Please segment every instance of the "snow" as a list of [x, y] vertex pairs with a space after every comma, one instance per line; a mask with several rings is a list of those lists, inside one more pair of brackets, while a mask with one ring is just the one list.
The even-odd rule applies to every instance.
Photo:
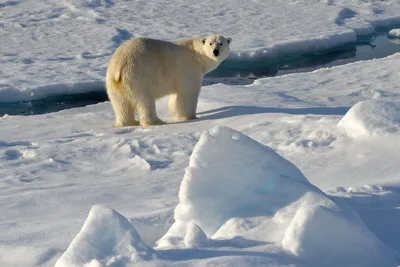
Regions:
[[400, 38], [400, 29], [393, 29], [388, 33], [388, 37], [391, 38]]
[[[188, 123], [181, 123], [149, 128], [138, 127], [118, 129], [111, 128], [113, 117], [112, 110], [108, 102], [81, 108], [34, 116], [5, 116], [0, 119], [0, 161], [1, 219], [2, 245], [0, 262], [7, 266], [43, 266], [52, 266], [77, 234], [90, 208], [94, 205], [102, 203], [115, 208], [129, 219], [149, 246], [153, 246], [163, 236], [173, 223], [173, 211], [178, 203], [178, 189], [194, 148], [200, 137], [200, 133], [217, 125], [227, 125], [272, 148], [298, 166], [311, 182], [355, 209], [369, 229], [381, 240], [400, 252], [400, 245], [395, 237], [398, 233], [398, 182], [399, 142], [396, 134], [359, 139], [350, 138], [336, 126], [352, 105], [370, 98], [394, 102], [400, 100], [397, 90], [400, 79], [398, 72], [399, 53], [384, 59], [361, 62], [313, 72], [257, 80], [247, 85], [218, 85], [204, 86], [198, 108], [199, 120]], [[208, 235], [215, 247], [225, 246], [248, 249], [249, 244], [260, 245], [246, 239], [242, 239], [223, 233], [225, 226], [220, 225], [218, 232], [226, 239], [217, 241], [218, 235]], [[277, 257], [240, 259], [237, 263], [273, 263], [277, 266], [298, 262], [266, 245], [265, 251], [277, 253]], [[230, 233], [235, 226], [248, 225], [237, 218], [230, 218], [225, 224]], [[212, 261], [205, 255], [199, 262], [223, 263], [223, 253], [216, 252], [219, 256]], [[173, 260], [188, 259], [195, 253], [184, 251], [177, 256], [171, 256]], [[274, 245], [282, 240], [287, 227], [277, 232]], [[165, 102], [161, 101], [158, 106], [161, 115], [167, 119]], [[9, 250], [16, 255], [29, 251], [29, 257], [10, 256]], [[375, 219], [376, 213], [386, 220]]]
[[352, 107], [340, 121], [339, 120], [338, 127], [340, 128], [350, 136], [353, 137], [372, 136], [377, 135], [383, 135], [400, 132], [400, 106], [398, 103], [379, 100], [367, 100], [358, 103]]
[[124, 217], [110, 208], [104, 206], [94, 205], [91, 210], [86, 221], [81, 230], [71, 243], [67, 250], [56, 263], [54, 267], [65, 267], [92, 266], [103, 266], [101, 262], [108, 266], [115, 264], [122, 264], [125, 262], [138, 262], [152, 257], [153, 250], [143, 242], [133, 225]]
[[[191, 154], [203, 131], [207, 131], [216, 125], [226, 125], [273, 149], [296, 165], [312, 184], [334, 197], [335, 202], [353, 207], [370, 231], [391, 248], [400, 251], [398, 223], [400, 219], [398, 205], [400, 199], [398, 182], [399, 142], [397, 134], [351, 138], [336, 126], [353, 104], [370, 99], [393, 102], [399, 101], [398, 86], [400, 80], [398, 65], [400, 53], [386, 58], [356, 63], [307, 73], [295, 74], [252, 81], [240, 80], [237, 85], [216, 84], [203, 87], [198, 107], [199, 120], [186, 123], [173, 123], [151, 128], [131, 127], [119, 129], [112, 128], [113, 116], [109, 102], [47, 114], [31, 116], [5, 116], [0, 119], [0, 210], [0, 229], [1, 235], [0, 266], [54, 266], [81, 228], [92, 205], [102, 204], [112, 207], [129, 219], [147, 245], [153, 247], [174, 223], [174, 210], [178, 203], [178, 191]], [[254, 233], [246, 231], [247, 239], [235, 236], [235, 228], [241, 236], [257, 219], [253, 217], [249, 222], [237, 217], [227, 218], [212, 235], [198, 224], [210, 240], [206, 246], [166, 249], [158, 260], [140, 262], [143, 265], [168, 261], [172, 266], [186, 263], [228, 265], [229, 260], [238, 265], [306, 266], [280, 247], [295, 210], [292, 214], [279, 212], [272, 221], [287, 221], [287, 226], [277, 227], [272, 223], [256, 227]], [[165, 101], [159, 101], [158, 108], [161, 116], [168, 120]], [[275, 233], [269, 236], [271, 244], [254, 239], [261, 233]], [[205, 239], [193, 232], [193, 243]], [[297, 238], [299, 244], [308, 244], [307, 239]], [[226, 164], [227, 174], [240, 171], [231, 172], [232, 166]], [[225, 162], [220, 158], [214, 158], [215, 162]], [[103, 265], [105, 257], [97, 260]]]
[[[340, 261], [340, 266], [397, 266], [393, 259], [400, 251], [400, 203], [398, 111], [400, 75], [399, 71], [400, 53], [388, 57], [314, 71], [263, 79], [212, 79], [214, 84], [203, 86], [198, 106], [198, 120], [184, 123], [172, 123], [166, 111], [166, 98], [157, 103], [158, 113], [170, 124], [147, 128], [136, 127], [112, 128], [113, 113], [109, 102], [35, 116], [0, 116], [0, 266], [21, 267], [67, 265], [92, 266], [306, 266], [328, 266]], [[217, 32], [233, 38], [233, 51], [227, 63], [268, 59], [272, 56], [324, 49], [354, 41], [357, 36], [395, 27], [400, 21], [398, 0], [378, 1], [338, 0], [316, 1], [230, 1], [229, 5], [220, 1], [134, 1], [14, 0], [0, 2], [0, 103], [27, 101], [63, 94], [79, 94], [92, 91], [104, 92], [104, 79], [107, 63], [112, 53], [121, 42], [134, 36], [149, 36], [168, 40]], [[284, 184], [267, 194], [256, 189], [264, 181], [272, 181], [271, 174]], [[179, 187], [189, 174], [196, 178], [195, 187], [187, 185], [193, 195], [186, 194]], [[175, 213], [176, 206], [186, 207], [179, 195], [195, 204], [196, 209]], [[204, 167], [205, 162], [214, 168]]]
[[184, 245], [187, 247], [207, 247], [209, 243], [207, 236], [203, 231], [196, 223], [192, 222], [188, 225], [188, 226], [185, 237], [184, 238]]
[[[316, 262], [324, 266], [396, 266], [396, 252], [381, 241], [367, 228], [354, 210], [344, 204], [336, 203], [309, 182], [295, 166], [271, 149], [238, 132], [226, 127], [217, 126], [203, 134], [194, 148], [179, 191], [179, 203], [175, 210], [175, 221], [169, 230], [158, 242], [159, 254], [144, 244], [134, 227], [124, 217], [107, 207], [97, 206], [93, 207], [81, 231], [57, 263], [55, 267], [68, 266], [99, 265], [102, 261], [108, 266], [114, 264], [133, 265], [145, 261], [146, 265], [157, 264], [159, 260], [171, 259], [170, 250], [182, 248], [206, 248], [221, 247], [235, 249], [252, 249], [247, 251], [254, 251], [256, 247], [263, 247], [267, 244], [274, 244], [275, 249], [291, 252], [298, 262], [305, 262], [311, 265]], [[174, 266], [173, 262], [163, 262], [163, 266]], [[253, 266], [243, 262], [240, 266]], [[222, 157], [225, 161], [217, 161]], [[226, 259], [226, 264], [232, 259]]]
[[396, 253], [374, 236], [355, 213], [351, 211], [325, 207], [316, 203], [310, 203], [311, 205], [299, 208], [295, 216], [286, 231], [282, 244], [284, 248], [310, 264], [317, 262], [321, 266], [396, 266]]
[[23, 266], [40, 266], [44, 264], [51, 259], [57, 256], [60, 251], [53, 248], [37, 248], [29, 246], [20, 246], [16, 247], [10, 246], [0, 246], [0, 263], [4, 266], [16, 267]]
[[[182, 246], [182, 236], [186, 247], [187, 236], [193, 236], [192, 230], [203, 236], [202, 229], [213, 239], [208, 242], [212, 246], [214, 239], [219, 242], [223, 239], [230, 239], [238, 237], [266, 244], [270, 242], [282, 243], [282, 248], [299, 257], [301, 261], [310, 263], [317, 262], [324, 266], [393, 266], [395, 262], [395, 253], [372, 234], [352, 209], [335, 203], [329, 199], [326, 195], [310, 184], [297, 168], [272, 150], [239, 133], [228, 128], [215, 127], [208, 132], [203, 133], [191, 156], [190, 163], [182, 182], [179, 194], [180, 202], [175, 210], [175, 221], [165, 236], [160, 239], [158, 247]], [[225, 158], [218, 162], [217, 158]], [[241, 246], [246, 246], [243, 240]]]
[[[245, 217], [270, 214], [298, 198], [299, 192], [291, 192], [293, 185], [287, 182], [286, 179], [292, 179], [296, 181], [296, 185], [301, 188], [303, 184], [309, 185], [308, 181], [296, 167], [277, 154], [272, 149], [263, 146], [238, 132], [232, 132], [229, 128], [217, 127], [203, 134], [194, 149], [190, 159], [189, 167], [186, 171], [179, 192], [179, 203], [175, 210], [175, 222], [165, 235], [159, 242], [158, 247], [177, 245], [183, 242], [189, 224], [194, 221], [208, 236], [212, 236], [230, 217]], [[281, 200], [278, 196], [287, 196]], [[266, 203], [261, 205], [254, 203]]]
[[361, 2], [356, 0], [303, 1], [255, 0], [250, 2], [235, 0], [228, 3], [208, 0], [197, 3], [186, 0], [167, 2], [163, 0], [147, 1], [115, 1], [107, 0], [89, 1], [67, 0], [63, 1], [53, 0], [41, 1], [39, 5], [35, 0], [14, 0], [1, 3], [0, 31], [2, 51], [0, 55], [0, 102], [30, 101], [51, 95], [104, 90], [103, 83], [107, 64], [111, 55], [118, 45], [131, 37], [144, 36], [169, 40], [186, 37], [216, 33], [233, 37], [231, 60], [256, 59], [265, 59], [286, 53], [300, 53], [326, 49], [356, 41], [357, 35], [374, 33], [379, 27], [400, 23], [399, 4], [397, 0]]

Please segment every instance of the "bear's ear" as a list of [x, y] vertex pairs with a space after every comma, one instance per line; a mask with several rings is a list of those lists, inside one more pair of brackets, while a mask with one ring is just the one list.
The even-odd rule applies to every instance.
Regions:
[[232, 38], [227, 38], [227, 43], [230, 44], [232, 40]]
[[202, 38], [202, 43], [205, 44], [206, 42], [206, 38]]

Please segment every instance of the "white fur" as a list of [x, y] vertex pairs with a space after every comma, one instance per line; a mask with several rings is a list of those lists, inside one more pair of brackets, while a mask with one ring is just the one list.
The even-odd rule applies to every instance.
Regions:
[[[230, 51], [229, 45], [232, 39], [217, 35], [212, 36], [192, 38], [170, 42], [146, 38], [135, 38], [125, 42], [115, 51], [108, 65], [106, 80], [107, 93], [111, 102], [116, 118], [115, 127], [138, 125], [146, 126], [165, 123], [157, 117], [155, 100], [167, 95], [171, 95], [168, 106], [170, 113], [180, 120], [190, 120], [195, 118], [198, 99], [204, 75], [217, 67], [228, 55]], [[218, 57], [213, 54], [214, 50], [220, 51]], [[133, 117], [137, 111], [139, 122]]]

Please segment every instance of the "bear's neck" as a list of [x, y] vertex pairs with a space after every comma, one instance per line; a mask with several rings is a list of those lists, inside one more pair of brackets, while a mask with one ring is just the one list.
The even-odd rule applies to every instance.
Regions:
[[199, 58], [198, 59], [200, 66], [201, 66], [204, 73], [203, 75], [204, 75], [211, 71], [215, 69], [219, 66], [220, 62], [211, 59], [207, 56], [205, 54], [201, 54], [201, 57]]
[[196, 42], [195, 40], [191, 39], [184, 39], [182, 40], [175, 41], [176, 44], [192, 51], [194, 54], [193, 58], [195, 62], [201, 68], [204, 77], [204, 75], [218, 67], [221, 62], [210, 59], [203, 51], [203, 45], [201, 41]]

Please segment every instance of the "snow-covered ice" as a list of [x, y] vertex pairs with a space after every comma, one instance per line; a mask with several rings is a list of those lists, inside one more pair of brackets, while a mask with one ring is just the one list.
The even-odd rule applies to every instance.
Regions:
[[[81, 228], [92, 206], [98, 204], [108, 205], [122, 214], [132, 223], [146, 244], [153, 247], [174, 223], [174, 209], [178, 204], [178, 191], [191, 154], [203, 131], [218, 125], [225, 125], [238, 130], [259, 142], [270, 147], [295, 164], [311, 182], [335, 198], [335, 202], [345, 204], [355, 209], [363, 222], [374, 235], [396, 251], [400, 251], [398, 224], [400, 220], [398, 205], [400, 198], [398, 182], [399, 143], [398, 134], [353, 139], [336, 126], [354, 104], [370, 99], [393, 102], [400, 100], [398, 64], [400, 53], [383, 59], [360, 62], [317, 71], [256, 80], [250, 85], [233, 85], [217, 84], [203, 87], [198, 108], [199, 120], [187, 123], [173, 123], [159, 127], [143, 128], [138, 127], [117, 129], [111, 128], [113, 116], [109, 102], [54, 113], [32, 116], [5, 116], [0, 119], [0, 217], [0, 230], [1, 236], [0, 263], [6, 266], [54, 266]], [[190, 261], [197, 255], [198, 264], [226, 264], [226, 256], [235, 256], [235, 264], [242, 266], [246, 264], [280, 266], [290, 265], [305, 266], [282, 249], [277, 251], [289, 225], [280, 229], [273, 244], [230, 236], [223, 230], [244, 232], [240, 225], [250, 225], [239, 218], [229, 218], [211, 235], [201, 224], [197, 224], [207, 236], [207, 240], [194, 226], [189, 232], [193, 235], [180, 235], [191, 248], [168, 250], [152, 263], [171, 259], [168, 264]], [[262, 252], [193, 252], [203, 248], [210, 248], [210, 242], [215, 249], [231, 248], [248, 250], [251, 245]], [[158, 105], [161, 116], [168, 120], [164, 101]], [[299, 244], [309, 245], [310, 240], [297, 238]], [[328, 216], [322, 211], [314, 211], [317, 218]], [[247, 236], [255, 236], [263, 229], [258, 227], [254, 234], [248, 231]], [[228, 163], [226, 173], [231, 173], [232, 167]], [[224, 158], [216, 158], [215, 162], [223, 162]], [[105, 257], [97, 260], [103, 265]], [[287, 251], [297, 251], [287, 247]]]
[[397, 0], [378, 1], [338, 0], [321, 1], [317, 0], [300, 1], [262, 0], [245, 1], [237, 0], [227, 2], [208, 0], [196, 3], [186, 0], [167, 2], [163, 0], [145, 1], [119, 1], [103, 0], [91, 1], [69, 0], [62, 1], [50, 0], [38, 2], [34, 0], [12, 0], [0, 4], [0, 27], [2, 51], [0, 55], [0, 102], [28, 101], [45, 97], [49, 95], [104, 90], [102, 85], [108, 60], [115, 49], [123, 41], [135, 36], [145, 36], [170, 40], [189, 36], [219, 33], [233, 38], [231, 59], [266, 58], [284, 53], [299, 53], [331, 48], [340, 45], [355, 41], [357, 35], [374, 33], [378, 27], [400, 23], [399, 4]]
[[389, 31], [388, 36], [390, 38], [400, 38], [400, 29], [393, 29]]
[[[99, 203], [111, 206], [128, 218], [148, 245], [153, 247], [173, 224], [173, 211], [178, 202], [178, 189], [194, 148], [200, 137], [200, 133], [217, 125], [227, 125], [274, 149], [297, 166], [311, 182], [356, 210], [365, 224], [380, 239], [398, 252], [400, 245], [396, 236], [400, 234], [397, 228], [400, 219], [397, 204], [400, 200], [398, 184], [399, 141], [396, 134], [358, 139], [351, 138], [336, 126], [354, 104], [370, 99], [393, 102], [399, 101], [398, 85], [400, 81], [398, 65], [400, 55], [396, 54], [387, 58], [356, 63], [318, 71], [257, 80], [248, 85], [230, 85], [218, 84], [204, 87], [200, 99], [198, 113], [201, 119], [188, 123], [179, 123], [149, 128], [110, 128], [114, 117], [109, 102], [81, 108], [34, 116], [5, 116], [0, 119], [0, 178], [0, 192], [2, 247], [0, 251], [0, 262], [6, 266], [53, 266], [79, 231], [91, 207]], [[202, 228], [215, 247], [249, 247], [250, 241], [232, 236], [228, 239], [218, 240], [218, 235], [227, 236], [223, 229], [231, 230], [245, 223], [234, 217], [221, 225], [216, 233], [212, 235]], [[267, 245], [264, 251], [278, 255], [260, 260], [242, 258], [235, 263], [272, 264], [283, 266], [293, 263], [293, 259]], [[192, 227], [192, 237], [181, 234], [181, 239], [187, 237], [187, 243], [199, 243], [202, 248], [206, 239]], [[184, 252], [171, 258], [191, 259], [192, 252]], [[208, 259], [207, 253], [202, 262], [223, 263], [222, 258]], [[162, 116], [168, 120], [162, 100], [158, 107]], [[375, 218], [375, 214], [384, 217], [384, 221]], [[363, 118], [373, 115], [366, 111]], [[11, 256], [23, 253], [26, 257]], [[232, 168], [226, 165], [228, 174]]]
[[[327, 266], [341, 259], [340, 266], [396, 266], [393, 255], [400, 252], [400, 197], [398, 113], [400, 75], [399, 71], [400, 53], [384, 58], [309, 72], [257, 80], [239, 79], [203, 87], [198, 106], [198, 120], [185, 123], [175, 123], [149, 128], [131, 127], [119, 129], [112, 128], [113, 116], [110, 102], [35, 116], [0, 116], [0, 266], [22, 267], [63, 265], [118, 266]], [[38, 99], [53, 95], [103, 91], [106, 65], [112, 53], [121, 42], [134, 36], [149, 36], [168, 40], [201, 34], [220, 33], [233, 38], [231, 60], [267, 59], [271, 56], [320, 50], [351, 42], [359, 35], [373, 33], [382, 27], [393, 28], [400, 23], [400, 5], [397, 0], [379, 1], [338, 0], [284, 1], [201, 1], [143, 1], [13, 0], [0, 2], [0, 103]], [[178, 188], [189, 176], [196, 177], [195, 187], [186, 187], [193, 197]], [[164, 99], [158, 102], [159, 114], [169, 122]], [[181, 210], [188, 207], [180, 197], [194, 203], [196, 210]], [[205, 179], [206, 175], [217, 180], [215, 184]], [[276, 180], [285, 186], [268, 183]], [[212, 200], [201, 194], [214, 195]], [[252, 167], [241, 166], [240, 160]], [[266, 181], [268, 186], [256, 187]], [[204, 168], [205, 162], [214, 168]], [[201, 203], [209, 203], [209, 210]], [[227, 126], [240, 132], [221, 127]]]

